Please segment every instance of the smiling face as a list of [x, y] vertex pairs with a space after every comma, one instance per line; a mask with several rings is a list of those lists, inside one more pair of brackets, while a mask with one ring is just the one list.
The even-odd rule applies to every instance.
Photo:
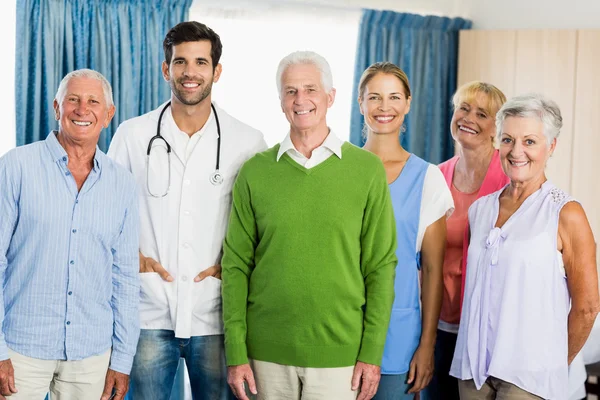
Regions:
[[486, 94], [479, 92], [471, 99], [461, 99], [456, 106], [451, 123], [451, 129], [452, 137], [463, 147], [469, 149], [474, 149], [491, 146], [496, 133], [495, 124], [495, 115], [490, 111], [488, 106], [490, 102]]
[[220, 63], [213, 70], [213, 65], [211, 55], [211, 43], [207, 39], [202, 41], [184, 42], [180, 44], [173, 46], [172, 53], [172, 59], [170, 63], [163, 62], [162, 69], [164, 79], [169, 82], [173, 96], [172, 101], [191, 106], [197, 105], [210, 96], [212, 88], [212, 84], [218, 81], [222, 68]]
[[55, 99], [54, 104], [55, 116], [59, 123], [59, 135], [63, 135], [67, 140], [79, 143], [94, 145], [96, 144], [103, 128], [107, 128], [115, 112], [115, 105], [109, 105], [105, 97], [101, 81], [93, 78], [79, 77], [73, 77], [68, 82], [62, 99]]
[[505, 173], [512, 181], [522, 183], [543, 177], [545, 173], [545, 167], [548, 160], [555, 148], [556, 144], [555, 138], [548, 147], [548, 142], [543, 130], [544, 128], [542, 121], [534, 117], [507, 117], [502, 125], [502, 129], [500, 141], [500, 154], [502, 166]]
[[365, 86], [365, 90], [359, 99], [361, 113], [365, 118], [365, 123], [369, 129], [369, 133], [380, 134], [391, 134], [398, 135], [406, 114], [409, 112], [411, 99], [406, 93], [403, 83], [395, 76], [391, 74], [378, 73], [369, 80]]
[[320, 70], [313, 64], [295, 64], [286, 68], [281, 79], [282, 86], [280, 97], [282, 110], [290, 124], [290, 128], [291, 132], [301, 132], [314, 131], [320, 129], [327, 129], [326, 116], [328, 108], [332, 106], [335, 98], [335, 88], [328, 92], [324, 88], [322, 83]]

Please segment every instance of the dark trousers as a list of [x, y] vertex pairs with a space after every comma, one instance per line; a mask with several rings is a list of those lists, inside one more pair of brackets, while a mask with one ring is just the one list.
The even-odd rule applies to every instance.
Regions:
[[433, 377], [430, 383], [421, 393], [420, 400], [459, 400], [458, 380], [449, 375], [451, 365], [457, 341], [457, 335], [452, 333], [445, 332], [438, 329], [435, 350], [435, 363], [434, 367], [435, 369]]

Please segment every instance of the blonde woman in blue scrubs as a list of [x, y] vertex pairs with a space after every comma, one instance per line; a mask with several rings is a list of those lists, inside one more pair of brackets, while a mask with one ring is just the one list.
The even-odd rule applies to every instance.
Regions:
[[[406, 74], [394, 64], [386, 62], [373, 64], [363, 73], [359, 85], [359, 101], [361, 112], [364, 116], [367, 140], [364, 147], [381, 158], [385, 166], [395, 214], [398, 245], [396, 253], [398, 260], [395, 282], [395, 299], [382, 364], [380, 385], [374, 399], [381, 400], [413, 399], [415, 394], [427, 386], [433, 374], [435, 341], [442, 297], [442, 267], [446, 242], [446, 219], [451, 213], [454, 207], [451, 194], [438, 167], [425, 161], [404, 149], [400, 143], [399, 137], [405, 115], [409, 112], [411, 99], [410, 87]], [[421, 269], [422, 283], [418, 277]]]

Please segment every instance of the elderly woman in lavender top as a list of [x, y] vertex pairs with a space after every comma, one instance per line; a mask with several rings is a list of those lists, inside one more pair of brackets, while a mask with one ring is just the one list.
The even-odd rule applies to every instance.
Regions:
[[505, 188], [476, 201], [469, 210], [470, 236], [465, 293], [457, 345], [450, 374], [458, 378], [461, 400], [490, 399], [567, 399], [568, 366], [585, 343], [599, 309], [599, 299], [594, 237], [582, 205], [546, 179], [545, 165], [555, 149], [562, 122], [560, 111], [556, 103], [539, 95], [526, 95], [512, 98], [497, 112], [496, 122], [502, 168], [511, 181]]

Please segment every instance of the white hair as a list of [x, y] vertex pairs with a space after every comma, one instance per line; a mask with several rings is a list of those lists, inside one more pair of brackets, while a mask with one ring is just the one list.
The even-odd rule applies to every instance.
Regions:
[[553, 101], [540, 94], [533, 93], [512, 97], [501, 107], [496, 116], [496, 127], [498, 140], [500, 140], [502, 133], [502, 127], [504, 122], [507, 117], [513, 117], [536, 118], [542, 122], [544, 134], [549, 148], [553, 140], [559, 136], [563, 123], [561, 113], [557, 104]]
[[72, 78], [80, 77], [78, 78], [86, 78], [95, 79], [101, 82], [104, 94], [105, 100], [108, 106], [114, 105], [111, 85], [105, 77], [100, 73], [96, 71], [89, 69], [81, 69], [70, 72], [62, 79], [55, 96], [55, 100], [59, 103], [63, 101], [66, 94], [66, 90], [69, 82]]
[[330, 65], [323, 56], [311, 51], [297, 51], [288, 55], [281, 60], [277, 69], [276, 80], [277, 88], [279, 95], [281, 95], [282, 83], [282, 77], [286, 69], [292, 65], [303, 64], [310, 64], [314, 65], [319, 69], [321, 76], [321, 82], [323, 87], [326, 92], [330, 92], [333, 87], [333, 80]]

